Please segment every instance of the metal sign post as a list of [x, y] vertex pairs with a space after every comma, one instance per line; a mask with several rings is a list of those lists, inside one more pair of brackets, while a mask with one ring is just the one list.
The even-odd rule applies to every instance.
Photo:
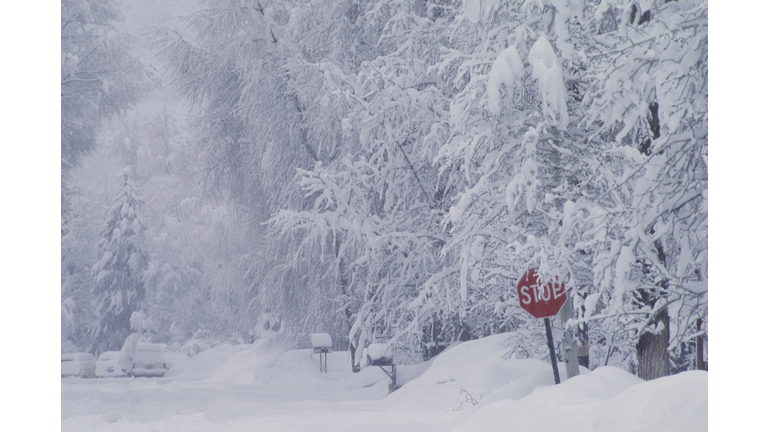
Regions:
[[553, 370], [555, 384], [559, 384], [560, 380], [559, 373], [556, 361], [556, 357], [554, 347], [553, 339], [550, 322], [550, 320], [547, 316], [544, 320], [548, 345], [549, 349], [550, 357]]

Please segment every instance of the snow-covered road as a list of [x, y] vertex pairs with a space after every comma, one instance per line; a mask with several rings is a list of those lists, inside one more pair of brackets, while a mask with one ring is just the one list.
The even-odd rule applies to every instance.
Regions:
[[384, 411], [382, 401], [337, 401], [317, 399], [323, 395], [279, 394], [264, 392], [253, 386], [174, 380], [166, 378], [156, 379], [111, 378], [107, 379], [62, 379], [62, 431], [262, 431], [444, 431], [458, 416], [459, 412]]

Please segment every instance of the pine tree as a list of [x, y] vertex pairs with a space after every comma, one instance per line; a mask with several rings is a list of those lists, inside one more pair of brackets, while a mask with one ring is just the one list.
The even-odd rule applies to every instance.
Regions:
[[146, 266], [147, 258], [143, 248], [142, 236], [143, 228], [137, 213], [141, 202], [135, 190], [129, 177], [133, 167], [127, 167], [122, 173], [124, 177], [123, 187], [113, 204], [105, 228], [101, 231], [98, 246], [98, 260], [92, 269], [96, 282], [92, 292], [99, 318], [91, 329], [93, 341], [91, 351], [120, 350], [125, 339], [131, 332], [130, 319], [133, 312], [138, 311], [145, 296], [144, 284], [140, 276]]

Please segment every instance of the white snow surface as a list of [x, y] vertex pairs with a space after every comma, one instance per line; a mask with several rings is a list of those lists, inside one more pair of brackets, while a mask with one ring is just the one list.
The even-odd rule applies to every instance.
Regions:
[[[694, 371], [646, 382], [616, 367], [603, 367], [591, 372], [582, 368], [580, 375], [555, 386], [550, 363], [535, 359], [506, 359], [508, 333], [452, 346], [431, 361], [415, 365], [398, 365], [398, 390], [388, 395], [389, 377], [378, 367], [364, 367], [360, 373], [352, 373], [347, 352], [328, 354], [328, 373], [320, 373], [318, 355], [312, 356], [311, 349], [292, 349], [291, 341], [279, 334], [252, 345], [225, 345], [206, 351], [170, 369], [165, 378], [63, 378], [61, 388], [62, 431], [344, 431], [472, 431], [495, 430], [537, 431], [706, 431], [708, 426], [708, 372]], [[560, 376], [566, 378], [564, 364], [559, 364]]]

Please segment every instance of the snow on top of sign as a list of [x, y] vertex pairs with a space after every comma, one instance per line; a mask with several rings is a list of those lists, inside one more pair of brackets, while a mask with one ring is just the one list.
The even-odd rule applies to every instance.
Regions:
[[332, 340], [330, 335], [326, 333], [316, 333], [310, 335], [311, 341], [313, 347], [332, 347]]

